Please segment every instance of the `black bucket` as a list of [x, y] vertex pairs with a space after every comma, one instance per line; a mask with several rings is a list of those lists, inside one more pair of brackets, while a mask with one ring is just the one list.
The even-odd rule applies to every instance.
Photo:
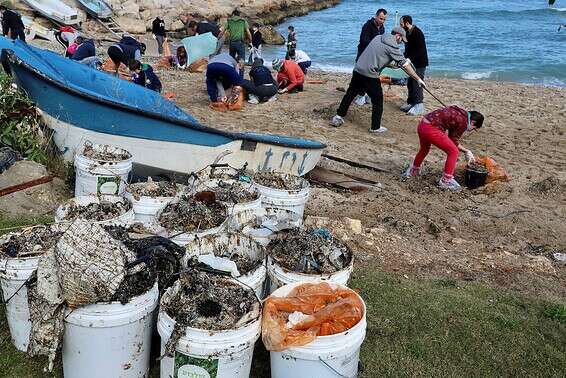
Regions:
[[487, 170], [480, 170], [472, 168], [468, 166], [465, 171], [465, 184], [468, 189], [475, 189], [485, 185], [487, 178], [488, 174]]

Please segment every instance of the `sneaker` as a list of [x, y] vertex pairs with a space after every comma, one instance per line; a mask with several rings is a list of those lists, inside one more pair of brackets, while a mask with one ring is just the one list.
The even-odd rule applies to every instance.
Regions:
[[338, 127], [344, 124], [344, 120], [341, 116], [337, 115], [335, 115], [332, 119], [330, 123], [332, 126], [337, 127]]
[[388, 129], [382, 126], [380, 128], [376, 129], [374, 129], [370, 128], [369, 131], [371, 133], [384, 133], [388, 131]]
[[253, 104], [259, 104], [259, 98], [256, 96], [252, 94], [250, 94], [249, 97], [248, 103]]
[[355, 99], [354, 101], [356, 105], [361, 106], [362, 106], [366, 103], [366, 99], [365, 96], [360, 96], [359, 94]]
[[414, 105], [406, 103], [400, 107], [400, 110], [404, 112], [408, 112], [413, 106]]
[[424, 108], [424, 104], [422, 103], [418, 103], [411, 107], [407, 112], [407, 114], [414, 115], [420, 115], [424, 114], [425, 109]]
[[438, 185], [441, 189], [456, 191], [458, 191], [462, 189], [462, 188], [458, 182], [453, 178], [446, 180], [443, 178], [441, 178]]
[[401, 175], [406, 178], [417, 177], [421, 176], [421, 169], [420, 167], [416, 167], [412, 164], [410, 164], [406, 171]]
[[272, 102], [277, 100], [277, 96], [275, 95], [273, 96], [272, 96], [266, 101], [268, 102]]
[[371, 99], [367, 93], [365, 96], [365, 104], [371, 105], [372, 104]]

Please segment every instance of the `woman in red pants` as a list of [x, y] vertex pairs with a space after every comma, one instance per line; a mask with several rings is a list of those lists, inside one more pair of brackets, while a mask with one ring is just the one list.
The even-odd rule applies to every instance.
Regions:
[[470, 131], [481, 128], [485, 117], [480, 113], [476, 111], [467, 111], [457, 106], [449, 106], [434, 111], [425, 115], [419, 124], [417, 129], [420, 142], [420, 148], [413, 162], [404, 174], [405, 177], [411, 177], [420, 176], [420, 166], [430, 150], [431, 145], [435, 145], [446, 153], [447, 157], [444, 169], [444, 173], [439, 182], [439, 187], [443, 189], [456, 190], [460, 190], [461, 187], [453, 176], [459, 153], [459, 151], [464, 152], [468, 163], [474, 160], [473, 152], [459, 144], [459, 139], [465, 131]]

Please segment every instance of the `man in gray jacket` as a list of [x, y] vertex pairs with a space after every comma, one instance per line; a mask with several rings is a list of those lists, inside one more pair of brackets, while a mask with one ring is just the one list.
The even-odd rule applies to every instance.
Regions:
[[338, 127], [344, 123], [343, 117], [345, 117], [352, 102], [358, 93], [365, 92], [370, 96], [372, 104], [372, 123], [369, 131], [375, 133], [382, 133], [387, 131], [386, 127], [381, 127], [381, 121], [383, 110], [383, 94], [379, 77], [383, 68], [392, 65], [403, 68], [407, 73], [411, 77], [421, 86], [425, 86], [424, 81], [420, 78], [412, 67], [410, 60], [405, 58], [400, 50], [400, 45], [402, 41], [406, 41], [406, 31], [400, 27], [394, 27], [390, 35], [386, 35], [376, 36], [370, 43], [360, 56], [354, 68], [352, 78], [348, 88], [341, 102], [336, 114], [331, 121], [331, 125]]

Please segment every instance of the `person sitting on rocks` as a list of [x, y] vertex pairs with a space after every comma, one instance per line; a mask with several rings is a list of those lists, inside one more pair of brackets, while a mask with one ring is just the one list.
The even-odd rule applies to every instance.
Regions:
[[305, 78], [304, 73], [296, 62], [292, 60], [284, 60], [276, 58], [272, 62], [272, 67], [277, 72], [278, 93], [282, 94], [285, 93], [294, 93], [303, 91]]
[[465, 153], [466, 159], [469, 163], [474, 161], [474, 155], [470, 150], [459, 144], [459, 139], [466, 131], [470, 132], [481, 128], [484, 121], [484, 116], [480, 113], [476, 111], [467, 111], [457, 106], [449, 106], [434, 111], [425, 115], [421, 120], [417, 128], [420, 144], [420, 148], [413, 162], [402, 176], [407, 177], [416, 177], [421, 175], [421, 165], [430, 150], [431, 145], [435, 145], [446, 153], [447, 157], [444, 168], [444, 173], [439, 182], [439, 187], [443, 189], [455, 190], [459, 190], [462, 188], [453, 176], [458, 157], [459, 151]]
[[264, 66], [264, 61], [260, 58], [256, 58], [253, 63], [249, 75], [251, 80], [243, 80], [241, 85], [245, 90], [249, 97], [248, 103], [257, 104], [261, 102], [272, 101], [276, 100], [277, 88], [277, 83], [273, 78], [269, 69]]
[[162, 84], [150, 65], [144, 64], [137, 60], [133, 60], [129, 62], [129, 68], [133, 73], [131, 81], [146, 88], [160, 93], [162, 89]]

